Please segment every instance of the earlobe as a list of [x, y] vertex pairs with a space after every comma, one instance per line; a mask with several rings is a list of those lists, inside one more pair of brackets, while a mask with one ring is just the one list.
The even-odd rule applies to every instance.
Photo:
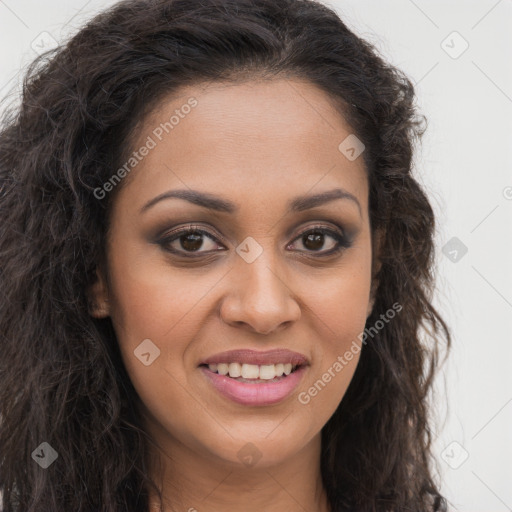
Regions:
[[372, 314], [377, 292], [379, 285], [378, 275], [381, 269], [382, 265], [381, 257], [384, 238], [385, 234], [383, 229], [378, 229], [373, 234], [372, 239], [372, 277], [370, 293], [370, 298], [367, 310], [367, 318]]
[[106, 280], [102, 271], [97, 267], [95, 274], [95, 280], [89, 287], [87, 293], [89, 305], [89, 309], [88, 310], [91, 317], [98, 318], [107, 318], [110, 314], [110, 307], [108, 295], [108, 290], [106, 284]]
[[371, 296], [371, 297], [368, 304], [367, 313], [366, 318], [369, 318], [373, 310], [373, 305], [374, 307], [375, 300], [374, 296]]
[[372, 283], [370, 292], [370, 296], [368, 304], [367, 313], [367, 319], [372, 314], [376, 298], [376, 296], [378, 285], [378, 281], [374, 276], [372, 279]]

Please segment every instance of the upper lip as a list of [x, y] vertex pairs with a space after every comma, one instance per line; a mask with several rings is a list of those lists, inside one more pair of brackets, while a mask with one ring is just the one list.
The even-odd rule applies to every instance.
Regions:
[[277, 349], [266, 351], [258, 351], [247, 349], [241, 349], [237, 350], [232, 350], [216, 354], [203, 360], [201, 364], [229, 363], [233, 362], [257, 365], [285, 364], [290, 363], [294, 366], [299, 366], [309, 364], [308, 359], [302, 354], [285, 349]]

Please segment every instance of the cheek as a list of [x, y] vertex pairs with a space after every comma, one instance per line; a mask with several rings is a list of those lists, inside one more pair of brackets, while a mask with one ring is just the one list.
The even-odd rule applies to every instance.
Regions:
[[[157, 420], [153, 425], [165, 425], [167, 430], [183, 440], [193, 443], [190, 428], [204, 412], [195, 400], [191, 400], [187, 382], [189, 376], [184, 362], [187, 351], [201, 325], [201, 316], [204, 312], [204, 297], [217, 281], [210, 276], [197, 277], [182, 269], [173, 269], [168, 265], [140, 261], [136, 253], [121, 249], [113, 253], [110, 266], [111, 270], [112, 317], [123, 361], [131, 381], [141, 400], [144, 412]], [[146, 365], [139, 356], [149, 352], [150, 365]], [[180, 411], [172, 414], [168, 411]]]
[[[110, 265], [111, 315], [125, 367], [135, 387], [141, 395], [152, 394], [151, 390], [160, 389], [162, 385], [176, 387], [176, 381], [183, 383], [188, 379], [184, 362], [186, 352], [201, 326], [201, 319], [204, 314], [205, 296], [218, 280], [218, 276], [204, 275], [196, 275], [183, 269], [172, 269], [168, 264], [138, 257], [137, 251], [118, 244], [117, 249], [111, 253]], [[144, 357], [152, 362], [147, 367], [144, 363]], [[151, 400], [151, 396], [146, 396], [144, 401]], [[149, 356], [140, 357], [149, 352]]]
[[325, 342], [324, 350], [328, 353], [329, 346], [340, 350], [348, 340], [346, 339], [358, 335], [364, 328], [370, 296], [371, 280], [371, 252], [369, 244], [368, 247], [354, 250], [327, 274], [323, 273], [321, 277], [313, 276], [304, 286], [305, 305], [309, 307], [324, 326]]
[[305, 304], [310, 311], [309, 320], [313, 322], [312, 329], [316, 334], [317, 347], [314, 353], [316, 357], [311, 367], [311, 374], [300, 391], [298, 399], [305, 408], [310, 410], [315, 419], [316, 426], [321, 428], [333, 413], [342, 399], [350, 383], [357, 366], [362, 346], [361, 337], [365, 327], [371, 282], [371, 259], [368, 255], [368, 251], [357, 251], [343, 261], [342, 266], [334, 270], [328, 279], [314, 279], [309, 282], [307, 300]]
[[139, 257], [136, 251], [125, 250], [121, 248], [112, 255], [110, 266], [111, 270], [111, 289], [113, 301], [111, 314], [120, 333], [120, 342], [131, 344], [147, 338], [162, 340], [170, 336], [174, 339], [180, 331], [190, 331], [193, 324], [191, 318], [199, 308], [202, 300], [215, 283], [215, 276], [195, 274], [184, 269], [174, 269], [166, 262], [151, 260], [146, 257]]

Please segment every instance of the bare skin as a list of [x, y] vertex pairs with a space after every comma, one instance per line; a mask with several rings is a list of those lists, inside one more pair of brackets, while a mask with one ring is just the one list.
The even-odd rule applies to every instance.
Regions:
[[[114, 201], [107, 250], [107, 268], [98, 270], [98, 279], [90, 291], [96, 306], [91, 315], [112, 318], [126, 368], [140, 398], [145, 427], [158, 447], [150, 453], [154, 478], [161, 487], [166, 511], [231, 512], [330, 511], [320, 476], [320, 433], [345, 394], [359, 360], [358, 352], [336, 372], [332, 367], [351, 347], [361, 347], [358, 338], [371, 311], [372, 242], [368, 213], [368, 186], [362, 156], [350, 162], [337, 147], [352, 131], [324, 93], [309, 83], [297, 80], [278, 79], [248, 83], [196, 85], [181, 89], [178, 96], [163, 102], [144, 122], [132, 149], [140, 148], [150, 135], [157, 143], [130, 174]], [[304, 354], [309, 363], [297, 388], [285, 399], [272, 405], [248, 406], [231, 401], [212, 386], [199, 365], [206, 358], [223, 351], [243, 348], [261, 351], [283, 348]], [[233, 212], [212, 211], [182, 199], [165, 198], [142, 210], [151, 201], [170, 190], [198, 190], [232, 202], [238, 209]], [[287, 203], [298, 196], [319, 194], [335, 189], [342, 189], [346, 195], [300, 211], [292, 211]], [[198, 104], [159, 142], [154, 131], [193, 96]], [[194, 245], [186, 236], [161, 242], [171, 232], [191, 224], [210, 233]], [[146, 338], [159, 348], [161, 355], [146, 367], [133, 353]], [[249, 236], [263, 249], [250, 264], [235, 250]], [[342, 235], [348, 244], [335, 254], [321, 255], [341, 246], [332, 234], [324, 234], [314, 244], [306, 238], [318, 226]], [[307, 391], [327, 372], [332, 378], [318, 393]], [[248, 449], [251, 463], [242, 460]]]

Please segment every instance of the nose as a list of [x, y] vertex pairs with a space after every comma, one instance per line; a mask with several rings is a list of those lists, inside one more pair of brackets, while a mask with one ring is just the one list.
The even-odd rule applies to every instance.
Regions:
[[221, 304], [220, 313], [224, 322], [234, 327], [244, 327], [260, 334], [268, 334], [281, 329], [296, 322], [300, 317], [301, 311], [299, 304], [292, 289], [293, 287], [282, 268], [275, 265], [272, 256], [267, 256], [271, 251], [267, 248], [253, 263], [248, 263], [241, 258], [236, 263], [230, 274], [229, 288]]

